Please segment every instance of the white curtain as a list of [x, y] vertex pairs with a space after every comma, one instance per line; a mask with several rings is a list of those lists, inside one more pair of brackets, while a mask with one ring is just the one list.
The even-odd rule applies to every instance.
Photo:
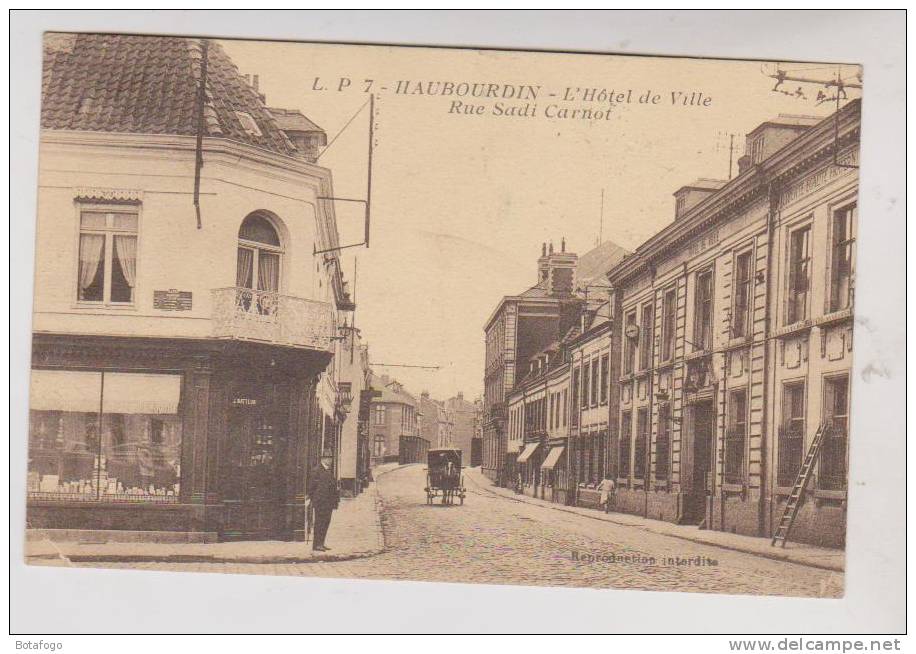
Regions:
[[80, 298], [82, 299], [84, 291], [93, 283], [100, 265], [104, 247], [105, 239], [104, 235], [96, 234], [82, 234], [80, 240], [79, 269], [79, 282]]
[[238, 247], [237, 264], [237, 275], [236, 286], [239, 288], [250, 288], [251, 284], [251, 279], [253, 260], [253, 251], [250, 249]]
[[258, 260], [258, 290], [273, 292], [278, 291], [279, 271], [279, 255], [260, 250]]
[[135, 286], [136, 266], [136, 257], [137, 245], [136, 238], [132, 236], [116, 236], [114, 240], [114, 253], [120, 264], [125, 279], [128, 285], [132, 290]]

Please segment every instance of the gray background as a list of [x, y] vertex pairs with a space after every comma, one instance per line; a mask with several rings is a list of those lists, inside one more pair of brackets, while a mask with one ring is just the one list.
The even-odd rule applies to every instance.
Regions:
[[[304, 12], [15, 12], [11, 15], [10, 178], [10, 533], [11, 633], [363, 632], [470, 631], [785, 633], [903, 632], [905, 625], [905, 390], [905, 194], [905, 15], [901, 12], [803, 12], [782, 10], [762, 12]], [[129, 32], [277, 39], [546, 49], [859, 63], [865, 67], [858, 259], [846, 598], [842, 600], [786, 599], [627, 591], [330, 580], [257, 576], [186, 574], [30, 567], [22, 563], [31, 306], [42, 36], [44, 30]]]

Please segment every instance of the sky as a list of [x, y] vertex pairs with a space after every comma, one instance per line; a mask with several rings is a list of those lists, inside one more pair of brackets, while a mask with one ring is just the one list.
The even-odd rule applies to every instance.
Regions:
[[[543, 241], [566, 239], [568, 250], [583, 254], [603, 238], [631, 250], [674, 219], [674, 191], [699, 177], [728, 179], [730, 138], [734, 135], [733, 161], [743, 154], [745, 133], [780, 113], [828, 116], [834, 104], [815, 104], [816, 85], [804, 85], [806, 100], [772, 91], [775, 65], [750, 61], [243, 41], [222, 41], [222, 45], [243, 74], [256, 74], [269, 106], [298, 109], [326, 131], [332, 143], [318, 162], [332, 170], [336, 197], [367, 197], [368, 88], [376, 97], [370, 246], [341, 250], [345, 277], [355, 283], [356, 323], [368, 345], [374, 371], [398, 378], [415, 395], [425, 390], [441, 400], [462, 392], [470, 399], [480, 394], [483, 386], [484, 324], [503, 296], [518, 294], [536, 283], [536, 263]], [[488, 99], [395, 92], [399, 87], [414, 91], [418, 82], [482, 83], [498, 95], [536, 86], [538, 100]], [[335, 209], [342, 244], [360, 242], [363, 234], [362, 205], [337, 201]], [[838, 67], [824, 64], [782, 64], [794, 74], [819, 79], [835, 75]], [[558, 108], [602, 110], [601, 119], [557, 118]], [[497, 115], [496, 102], [530, 111], [534, 117]], [[602, 100], [612, 93], [630, 93], [630, 103]], [[845, 79], [856, 72], [847, 66], [840, 70]], [[433, 370], [389, 365], [439, 367]], [[640, 103], [642, 95], [659, 100]], [[464, 114], [468, 107], [483, 114]]]

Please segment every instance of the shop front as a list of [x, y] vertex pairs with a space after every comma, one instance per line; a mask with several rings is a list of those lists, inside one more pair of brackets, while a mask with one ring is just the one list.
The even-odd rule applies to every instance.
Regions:
[[101, 337], [37, 334], [33, 342], [27, 493], [27, 526], [53, 534], [75, 530], [101, 532], [109, 539], [143, 538], [152, 540], [203, 541], [242, 539], [304, 540], [304, 488], [314, 451], [315, 379], [327, 363], [329, 355], [313, 351], [228, 341]]

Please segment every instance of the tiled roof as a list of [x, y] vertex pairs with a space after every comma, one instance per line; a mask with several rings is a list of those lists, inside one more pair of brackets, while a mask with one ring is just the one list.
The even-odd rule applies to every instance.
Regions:
[[276, 120], [280, 128], [286, 131], [323, 132], [325, 131], [317, 125], [301, 112], [294, 109], [288, 109], [273, 107], [266, 108]]
[[[129, 35], [48, 33], [45, 37], [41, 119], [42, 129], [151, 134], [197, 135], [198, 93], [202, 64], [202, 39]], [[280, 128], [256, 92], [246, 81], [218, 43], [208, 41], [206, 100], [204, 114], [205, 135], [230, 139], [285, 155], [295, 155], [296, 148]]]

